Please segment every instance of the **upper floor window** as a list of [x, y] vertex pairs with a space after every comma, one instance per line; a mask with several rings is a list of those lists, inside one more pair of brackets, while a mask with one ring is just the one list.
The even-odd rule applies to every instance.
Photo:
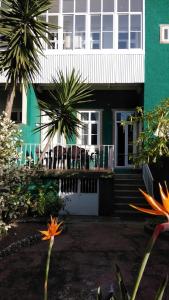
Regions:
[[142, 49], [143, 41], [143, 0], [53, 0], [51, 9], [42, 15], [46, 20], [46, 21], [54, 23], [60, 27], [58, 30], [52, 31], [49, 37], [51, 42], [50, 48], [55, 49], [59, 49], [72, 50], [77, 49], [81, 50], [98, 49]]

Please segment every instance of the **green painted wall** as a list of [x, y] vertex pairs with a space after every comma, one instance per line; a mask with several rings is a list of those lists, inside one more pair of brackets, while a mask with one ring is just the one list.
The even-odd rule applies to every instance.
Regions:
[[21, 124], [22, 134], [23, 139], [25, 143], [40, 143], [40, 132], [36, 133], [33, 132], [34, 128], [35, 128], [37, 123], [40, 123], [40, 111], [38, 107], [38, 103], [37, 100], [33, 87], [31, 87], [33, 86], [29, 87], [27, 94], [27, 124]]
[[160, 44], [160, 24], [169, 24], [169, 0], [145, 0], [145, 26], [146, 30], [145, 43], [145, 76], [144, 99], [144, 104], [145, 110], [149, 111], [162, 100], [169, 97], [169, 44]]

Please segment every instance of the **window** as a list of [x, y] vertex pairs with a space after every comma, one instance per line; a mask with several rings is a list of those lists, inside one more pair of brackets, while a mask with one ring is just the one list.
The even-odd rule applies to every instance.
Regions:
[[118, 48], [121, 49], [138, 49], [142, 48], [142, 9], [143, 11], [142, 4], [142, 0], [118, 0]]
[[11, 116], [12, 121], [15, 121], [17, 123], [22, 123], [22, 112], [20, 111], [12, 111]]
[[169, 24], [164, 24], [160, 25], [160, 43], [165, 44], [169, 44]]
[[51, 31], [50, 36], [51, 46], [46, 47], [49, 49], [80, 50], [89, 50], [128, 49], [142, 49], [143, 44], [142, 39], [143, 41], [143, 0], [53, 0], [51, 9], [44, 14], [43, 13], [43, 18], [47, 21], [59, 26], [58, 30]]
[[[43, 13], [40, 17], [42, 20], [55, 25], [58, 26], [59, 26], [58, 23], [59, 13], [58, 15], [59, 7], [59, 2], [55, 0], [53, 0], [52, 3], [51, 9], [44, 14]], [[50, 44], [46, 44], [45, 43], [44, 48], [49, 49], [58, 49], [58, 30], [56, 29], [51, 29], [49, 34], [48, 37]]]
[[81, 128], [80, 137], [80, 141], [82, 145], [96, 145], [100, 144], [100, 112], [96, 111], [81, 111], [80, 114], [80, 118], [84, 126]]

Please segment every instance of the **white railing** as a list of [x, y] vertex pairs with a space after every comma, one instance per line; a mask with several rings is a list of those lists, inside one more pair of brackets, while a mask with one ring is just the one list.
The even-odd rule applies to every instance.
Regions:
[[[86, 169], [88, 170], [93, 169], [109, 169], [113, 170], [114, 166], [114, 145], [77, 145], [63, 145], [49, 146], [46, 152], [42, 161], [43, 167], [47, 169], [81, 169], [79, 170]], [[18, 165], [22, 165], [30, 167], [38, 163], [40, 157], [43, 150], [39, 144], [23, 144], [18, 150], [19, 157], [17, 161]]]
[[149, 164], [144, 164], [143, 167], [143, 180], [146, 187], [146, 189], [149, 195], [150, 194], [152, 196], [154, 196], [154, 191], [153, 186], [154, 188], [154, 180], [152, 174], [148, 165]]

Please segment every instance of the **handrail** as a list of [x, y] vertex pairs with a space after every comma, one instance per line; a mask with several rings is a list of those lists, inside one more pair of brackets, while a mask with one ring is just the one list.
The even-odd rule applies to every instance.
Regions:
[[150, 195], [154, 197], [154, 179], [152, 175], [151, 171], [148, 165], [149, 164], [144, 164], [143, 167], [143, 171], [142, 176], [143, 174], [143, 180], [146, 187], [146, 189], [149, 195]]
[[[105, 169], [109, 169], [114, 170], [114, 145], [91, 145], [69, 144], [58, 144], [54, 146], [50, 144], [44, 156], [42, 163], [43, 167], [47, 169]], [[17, 162], [20, 165], [24, 165], [28, 167], [35, 165], [38, 161], [41, 155], [43, 149], [40, 144], [34, 144], [28, 143], [22, 145], [18, 150], [19, 158]]]

